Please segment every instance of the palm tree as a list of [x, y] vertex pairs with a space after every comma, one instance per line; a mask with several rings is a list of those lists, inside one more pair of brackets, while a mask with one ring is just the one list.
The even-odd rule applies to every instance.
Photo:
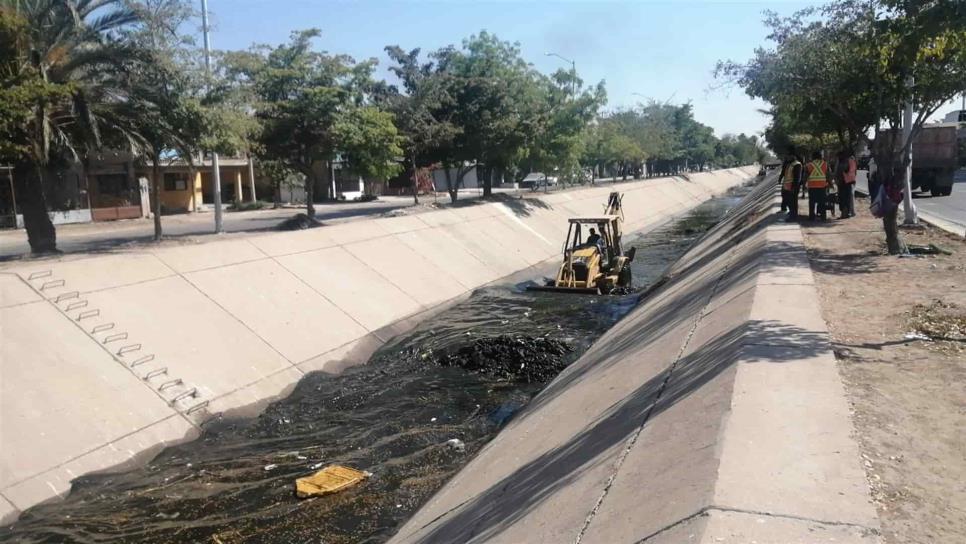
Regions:
[[114, 105], [127, 101], [129, 89], [125, 88], [126, 74], [135, 73], [146, 59], [127, 37], [127, 32], [139, 25], [140, 17], [125, 0], [0, 0], [0, 15], [19, 22], [13, 65], [17, 76], [47, 90], [32, 103], [22, 131], [25, 151], [13, 160], [18, 193], [32, 253], [56, 252], [56, 232], [48, 215], [44, 182], [53, 166], [66, 159], [78, 160], [89, 151], [100, 148], [105, 134], [123, 138], [132, 143], [137, 141], [125, 126], [113, 118]]

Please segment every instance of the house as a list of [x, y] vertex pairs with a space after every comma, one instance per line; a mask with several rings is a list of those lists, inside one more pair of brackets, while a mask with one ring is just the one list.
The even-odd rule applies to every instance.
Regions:
[[[134, 160], [133, 156], [124, 152], [106, 151], [88, 159], [87, 165], [76, 163], [48, 178], [45, 188], [51, 220], [56, 224], [102, 221], [147, 217], [151, 215], [150, 192], [151, 166]], [[211, 158], [204, 158], [191, 165], [181, 160], [166, 161], [161, 166], [162, 181], [159, 190], [162, 214], [207, 211], [213, 203]], [[223, 204], [255, 200], [252, 162], [249, 158], [227, 157], [220, 159], [219, 169]], [[0, 183], [0, 222], [3, 226], [20, 228], [22, 223], [17, 204], [13, 169], [6, 167], [0, 170], [6, 179]]]

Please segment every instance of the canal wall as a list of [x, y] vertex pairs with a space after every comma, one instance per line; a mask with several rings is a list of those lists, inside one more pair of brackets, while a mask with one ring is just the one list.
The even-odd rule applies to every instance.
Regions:
[[877, 519], [852, 433], [849, 411], [798, 226], [777, 221], [777, 188], [771, 175], [744, 202], [674, 265], [667, 280], [554, 381], [398, 531], [393, 543], [463, 542], [704, 543], [877, 542]]
[[317, 370], [331, 371], [366, 360], [376, 347], [478, 287], [559, 256], [568, 216], [602, 213], [609, 191], [623, 191], [627, 232], [647, 230], [752, 177], [754, 167], [553, 193], [535, 198], [456, 206], [424, 213], [361, 220], [302, 231], [231, 237], [201, 244], [167, 245], [94, 255], [70, 255], [59, 259], [6, 264], [0, 271], [0, 378], [0, 520], [8, 522], [31, 505], [68, 493], [72, 479], [91, 472], [144, 461], [165, 446], [198, 436], [202, 424], [217, 414], [252, 412], [291, 390], [303, 374]]

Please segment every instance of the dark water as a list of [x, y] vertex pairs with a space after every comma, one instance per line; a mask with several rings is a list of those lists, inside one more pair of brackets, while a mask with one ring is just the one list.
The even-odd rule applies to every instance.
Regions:
[[[214, 422], [198, 440], [165, 450], [146, 467], [118, 474], [86, 476], [75, 481], [67, 500], [29, 509], [15, 525], [0, 530], [0, 542], [205, 542], [338, 543], [383, 542], [460, 468], [562, 368], [577, 359], [591, 343], [636, 305], [639, 294], [605, 297], [526, 292], [521, 284], [486, 287], [378, 351], [368, 363], [335, 376], [318, 372], [304, 377], [291, 396], [274, 404], [255, 419]], [[741, 199], [738, 192], [705, 203], [680, 220], [625, 245], [639, 247], [633, 267], [635, 293], [658, 280], [669, 265]], [[370, 471], [373, 476], [353, 489], [325, 497], [298, 501], [293, 492], [294, 480], [332, 462]], [[455, 437], [465, 444], [463, 452], [445, 443]]]

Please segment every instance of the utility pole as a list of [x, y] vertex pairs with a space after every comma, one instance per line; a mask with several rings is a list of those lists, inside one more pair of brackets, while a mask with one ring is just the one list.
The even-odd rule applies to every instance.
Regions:
[[914, 225], [918, 224], [917, 210], [912, 198], [911, 182], [912, 172], [912, 162], [913, 158], [911, 141], [913, 118], [913, 105], [911, 91], [914, 84], [914, 80], [911, 76], [906, 79], [906, 86], [910, 93], [906, 103], [903, 119], [903, 144], [906, 150], [906, 155], [904, 158], [906, 165], [904, 175], [904, 225]]
[[[212, 150], [212, 166], [213, 198], [215, 217], [215, 233], [224, 233], [223, 223], [220, 178], [220, 166], [218, 153]], [[211, 74], [210, 65], [210, 47], [208, 17], [207, 0], [201, 0], [203, 25], [204, 47], [204, 51], [206, 74], [206, 92], [210, 92], [210, 78]]]

